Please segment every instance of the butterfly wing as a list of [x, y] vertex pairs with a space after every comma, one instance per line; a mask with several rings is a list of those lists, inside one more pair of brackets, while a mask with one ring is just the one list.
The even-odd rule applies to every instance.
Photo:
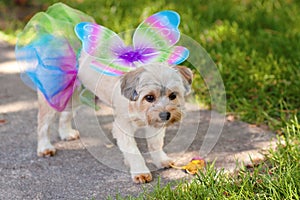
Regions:
[[78, 24], [75, 26], [75, 32], [78, 37], [82, 42], [82, 46], [84, 51], [90, 55], [96, 57], [100, 59], [108, 59], [112, 60], [116, 58], [115, 57], [113, 53], [114, 49], [118, 47], [123, 48], [124, 46], [123, 41], [119, 38], [117, 34], [107, 28], [94, 23], [87, 22], [83, 22]]
[[178, 28], [180, 21], [180, 17], [177, 12], [171, 11], [163, 11], [153, 15], [149, 17], [138, 26], [134, 34], [133, 39], [133, 44], [136, 49], [150, 48], [159, 49], [165, 49], [170, 47], [177, 43], [180, 37], [180, 33]]
[[83, 50], [92, 58], [91, 60], [90, 67], [103, 74], [111, 76], [119, 76], [131, 70], [130, 65], [121, 62], [122, 60], [118, 57], [122, 52], [126, 52], [128, 48], [124, 43], [122, 39], [114, 32], [107, 28], [94, 23], [87, 22], [83, 22], [75, 25], [75, 32], [78, 37], [82, 42]]
[[107, 60], [100, 59], [96, 59], [92, 61], [91, 60], [90, 67], [92, 68], [98, 72], [105, 75], [112, 76], [120, 76], [127, 72], [131, 70], [131, 68], [127, 66], [124, 66], [116, 60], [110, 62]]
[[143, 22], [139, 25], [134, 34], [133, 39], [134, 48], [141, 52], [152, 52], [147, 54], [143, 54], [143, 63], [162, 62], [168, 62], [170, 65], [179, 64], [185, 60], [186, 60], [189, 55], [189, 51], [185, 47], [177, 46], [173, 46], [178, 42], [180, 38], [180, 33], [178, 28], [180, 21], [180, 17], [177, 12], [171, 11], [163, 11], [153, 15], [149, 17]]
[[189, 55], [189, 51], [187, 48], [180, 46], [174, 46], [168, 49], [162, 50], [161, 49], [160, 54], [151, 62], [166, 62], [170, 65], [177, 65], [181, 63], [187, 59]]

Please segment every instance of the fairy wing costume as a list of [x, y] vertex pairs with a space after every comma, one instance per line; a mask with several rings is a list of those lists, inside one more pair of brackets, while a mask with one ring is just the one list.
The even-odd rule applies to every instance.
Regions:
[[189, 51], [184, 47], [178, 46], [174, 46], [178, 41], [180, 37], [178, 27], [180, 19], [178, 13], [171, 11], [162, 11], [149, 17], [137, 27], [133, 35], [133, 45], [126, 46], [122, 39], [115, 33], [107, 28], [93, 23], [85, 22], [77, 24], [74, 31], [83, 43], [83, 50], [92, 57], [91, 67], [98, 71], [98, 72], [113, 76], [119, 76], [138, 67], [149, 63], [162, 62], [167, 62], [171, 65], [179, 64], [185, 60], [189, 55]]
[[98, 72], [108, 76], [120, 76], [142, 65], [158, 62], [166, 62], [170, 65], [175, 65], [184, 61], [189, 56], [189, 51], [184, 47], [178, 46], [174, 46], [178, 41], [180, 37], [180, 33], [178, 29], [180, 18], [176, 12], [172, 11], [163, 11], [155, 14], [149, 17], [138, 26], [133, 35], [132, 45], [127, 46], [119, 36], [108, 28], [99, 25], [95, 23], [93, 18], [77, 10], [71, 8], [61, 3], [57, 3], [52, 6], [45, 12], [41, 12], [35, 15], [28, 23], [21, 34], [19, 35], [15, 50], [17, 59], [22, 67], [22, 80], [30, 87], [41, 91], [50, 105], [58, 111], [64, 110], [75, 89], [80, 83], [77, 77], [78, 67], [78, 59], [81, 51], [85, 51], [92, 61], [89, 65]]

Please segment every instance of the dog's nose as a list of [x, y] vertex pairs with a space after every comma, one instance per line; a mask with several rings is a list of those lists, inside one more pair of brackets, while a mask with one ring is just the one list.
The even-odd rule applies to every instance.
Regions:
[[162, 112], [158, 114], [160, 115], [158, 116], [162, 119], [161, 120], [165, 121], [169, 120], [171, 115], [170, 112]]

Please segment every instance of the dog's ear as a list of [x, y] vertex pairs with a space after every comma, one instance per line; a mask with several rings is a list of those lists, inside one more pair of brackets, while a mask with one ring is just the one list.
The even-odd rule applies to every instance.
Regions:
[[185, 95], [188, 95], [191, 91], [191, 86], [193, 78], [193, 75], [192, 70], [185, 66], [175, 66], [174, 68], [180, 73], [183, 80], [183, 82], [186, 92], [185, 90]]
[[139, 68], [137, 69], [129, 72], [122, 76], [120, 82], [121, 80], [121, 94], [131, 101], [136, 101], [138, 98], [138, 94], [136, 90], [136, 88], [139, 82], [140, 76], [144, 70], [143, 68]]

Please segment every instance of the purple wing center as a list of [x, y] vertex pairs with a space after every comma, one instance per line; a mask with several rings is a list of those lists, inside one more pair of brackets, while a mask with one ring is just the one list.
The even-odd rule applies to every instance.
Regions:
[[116, 53], [119, 59], [120, 59], [124, 62], [129, 64], [130, 65], [134, 65], [134, 62], [137, 62], [146, 63], [151, 59], [156, 56], [159, 52], [156, 50], [152, 48], [136, 49], [131, 48], [130, 46], [126, 48], [121, 50], [122, 51], [116, 52]]
[[120, 58], [128, 62], [133, 62], [141, 60], [143, 57], [143, 55], [138, 51], [131, 51], [127, 52], [123, 54], [119, 55], [119, 59]]

